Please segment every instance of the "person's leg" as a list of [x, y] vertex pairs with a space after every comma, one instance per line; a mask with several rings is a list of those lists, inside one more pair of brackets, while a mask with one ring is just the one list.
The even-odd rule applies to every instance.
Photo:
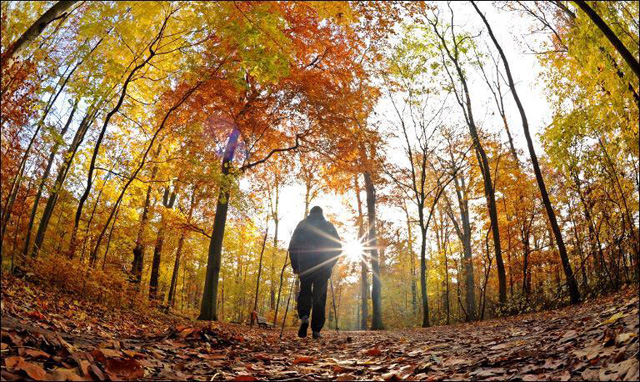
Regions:
[[319, 333], [324, 325], [325, 321], [325, 310], [327, 294], [327, 289], [328, 279], [324, 277], [317, 277], [313, 282], [313, 304], [311, 326], [313, 332]]
[[300, 319], [305, 316], [309, 317], [311, 310], [313, 301], [312, 292], [312, 280], [307, 278], [300, 278], [300, 289], [299, 293], [297, 297], [297, 306], [298, 316]]
[[299, 337], [306, 337], [309, 324], [309, 317], [312, 306], [313, 301], [312, 292], [312, 279], [306, 278], [300, 278], [300, 291], [297, 297], [297, 303], [298, 317], [300, 318], [301, 322], [298, 334]]

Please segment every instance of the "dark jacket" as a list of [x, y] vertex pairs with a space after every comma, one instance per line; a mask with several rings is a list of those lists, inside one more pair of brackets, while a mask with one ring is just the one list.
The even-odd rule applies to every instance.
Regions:
[[341, 240], [334, 226], [324, 218], [322, 212], [316, 213], [312, 212], [309, 216], [300, 222], [296, 228], [291, 239], [289, 247], [289, 253], [292, 267], [301, 277], [314, 276], [330, 277], [332, 268], [338, 260], [342, 251]]

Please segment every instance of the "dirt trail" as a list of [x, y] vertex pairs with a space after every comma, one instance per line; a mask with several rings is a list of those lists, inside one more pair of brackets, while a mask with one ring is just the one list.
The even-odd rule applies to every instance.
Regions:
[[261, 330], [242, 325], [212, 324], [183, 320], [168, 316], [141, 315], [135, 312], [114, 312], [110, 314], [101, 306], [82, 307], [69, 311], [69, 301], [47, 301], [47, 294], [33, 287], [26, 293], [3, 282], [2, 327], [2, 380], [23, 379], [111, 380], [122, 379], [191, 379], [204, 380], [219, 379], [258, 380], [262, 379], [377, 380], [415, 379], [420, 380], [463, 379], [494, 380], [638, 380], [638, 303], [637, 290], [628, 289], [624, 292], [564, 309], [469, 324], [418, 329], [375, 332], [324, 332], [323, 340], [299, 339], [291, 329], [280, 339], [278, 330]]

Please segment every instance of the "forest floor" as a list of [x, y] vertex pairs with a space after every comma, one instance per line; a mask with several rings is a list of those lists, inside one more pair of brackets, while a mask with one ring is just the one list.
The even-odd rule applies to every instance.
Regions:
[[242, 325], [198, 322], [164, 314], [111, 309], [100, 305], [75, 301], [72, 296], [47, 290], [33, 283], [3, 274], [2, 299], [1, 380], [120, 380], [185, 379], [208, 380], [226, 379], [246, 381], [268, 379], [295, 380], [439, 380], [448, 379], [499, 380], [638, 380], [638, 290], [634, 288], [567, 308], [475, 323], [427, 328], [370, 332], [343, 332], [325, 331], [323, 340], [298, 339], [294, 330], [286, 330], [282, 339], [278, 330], [257, 329]]

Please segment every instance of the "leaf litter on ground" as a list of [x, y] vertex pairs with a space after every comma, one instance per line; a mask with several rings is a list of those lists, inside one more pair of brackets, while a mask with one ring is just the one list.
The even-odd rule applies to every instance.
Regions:
[[109, 308], [89, 303], [80, 303], [63, 294], [51, 292], [35, 284], [9, 276], [2, 279], [2, 353], [1, 380], [230, 380], [245, 381], [275, 379], [338, 380], [445, 380], [456, 379], [537, 381], [542, 380], [638, 380], [638, 289], [630, 288], [616, 294], [562, 309], [473, 323], [418, 329], [348, 332], [325, 331], [323, 340], [298, 339], [294, 330], [286, 330], [282, 339], [278, 330], [255, 329], [245, 325], [199, 322], [172, 315]]

